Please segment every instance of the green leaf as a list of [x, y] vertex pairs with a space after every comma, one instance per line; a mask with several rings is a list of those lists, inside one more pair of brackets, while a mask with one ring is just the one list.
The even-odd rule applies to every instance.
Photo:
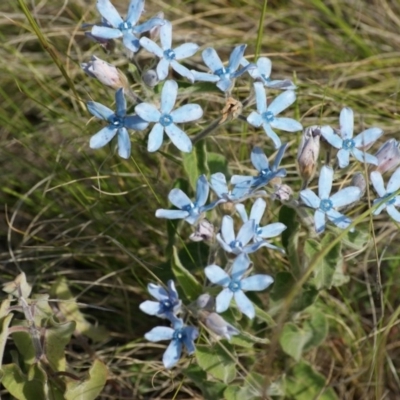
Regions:
[[285, 324], [280, 337], [280, 343], [282, 348], [284, 352], [292, 357], [297, 361], [301, 360], [301, 356], [304, 348], [311, 338], [312, 334], [310, 331], [305, 331], [299, 328], [294, 324], [289, 322]]
[[178, 282], [186, 297], [190, 301], [194, 301], [202, 294], [203, 290], [202, 286], [192, 274], [184, 267], [180, 261], [176, 247], [173, 247], [172, 270], [174, 275]]
[[[1, 367], [3, 360], [4, 353], [5, 347], [7, 343], [8, 333], [8, 328], [13, 317], [13, 314], [9, 314], [0, 319], [1, 328], [0, 335], [0, 367]], [[10, 304], [10, 300], [4, 300], [1, 306], [1, 308], [3, 308], [3, 304]]]
[[96, 399], [101, 392], [107, 380], [108, 371], [106, 365], [102, 362], [100, 360], [96, 359], [93, 364], [89, 371], [89, 376], [86, 380], [82, 381], [78, 381], [67, 378], [67, 381], [65, 397], [66, 400], [92, 400]]
[[312, 399], [325, 400], [339, 400], [332, 388], [326, 387], [326, 384], [324, 376], [315, 371], [310, 365], [303, 361], [301, 361], [295, 365], [290, 375], [286, 379], [286, 384], [287, 394], [292, 396], [293, 400], [308, 400]]
[[270, 294], [271, 299], [274, 301], [278, 301], [286, 298], [292, 289], [295, 283], [295, 280], [293, 276], [290, 272], [281, 271], [276, 274], [274, 278], [274, 283], [273, 288]]
[[323, 343], [327, 336], [329, 328], [327, 319], [324, 313], [323, 313], [313, 307], [307, 310], [311, 315], [311, 319], [305, 322], [303, 328], [305, 331], [310, 333], [311, 337], [304, 347], [305, 351], [310, 349], [314, 347], [318, 347], [322, 343]]
[[213, 174], [219, 172], [223, 173], [227, 178], [227, 180], [230, 174], [228, 167], [228, 163], [225, 157], [222, 154], [210, 152], [207, 154], [208, 168], [211, 174]]
[[235, 361], [236, 356], [233, 347], [225, 342], [223, 349], [218, 343], [213, 347], [206, 345], [198, 345], [196, 348], [196, 356], [198, 364], [202, 369], [217, 379], [227, 384], [236, 378], [236, 365]]
[[183, 153], [182, 157], [183, 159], [183, 166], [185, 171], [191, 187], [192, 187], [193, 191], [196, 191], [196, 186], [197, 180], [201, 174], [200, 173], [198, 169], [198, 162], [197, 155], [196, 151], [192, 151], [191, 153]]

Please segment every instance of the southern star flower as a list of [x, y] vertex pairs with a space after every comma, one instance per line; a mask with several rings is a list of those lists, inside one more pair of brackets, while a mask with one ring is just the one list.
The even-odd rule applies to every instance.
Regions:
[[374, 156], [364, 152], [362, 149], [371, 146], [383, 133], [382, 129], [378, 128], [370, 128], [362, 132], [353, 139], [354, 117], [353, 112], [351, 108], [346, 107], [341, 110], [340, 117], [340, 136], [334, 133], [334, 130], [329, 126], [323, 126], [321, 129], [321, 134], [331, 145], [339, 150], [337, 154], [338, 162], [340, 168], [346, 168], [349, 164], [350, 153], [360, 162], [376, 165], [378, 165], [378, 159]]
[[337, 226], [342, 229], [346, 228], [351, 224], [351, 220], [333, 208], [338, 207], [343, 207], [359, 200], [361, 196], [361, 189], [355, 186], [350, 186], [345, 188], [330, 196], [334, 172], [332, 168], [328, 166], [323, 166], [320, 172], [318, 190], [318, 197], [314, 192], [309, 189], [304, 190], [300, 192], [300, 197], [304, 204], [316, 210], [314, 216], [315, 229], [317, 233], [322, 233], [325, 229], [325, 223], [326, 217]]
[[140, 103], [135, 108], [135, 112], [145, 121], [155, 123], [149, 135], [148, 144], [147, 148], [149, 152], [155, 152], [161, 147], [163, 139], [164, 130], [175, 146], [183, 152], [191, 152], [192, 148], [191, 141], [184, 131], [182, 131], [175, 123], [183, 123], [196, 120], [202, 117], [203, 113], [202, 108], [196, 104], [186, 104], [173, 111], [172, 110], [174, 106], [178, 92], [178, 86], [176, 82], [172, 80], [167, 80], [162, 88], [161, 97], [161, 106], [159, 111], [154, 105], [147, 103]]
[[219, 294], [216, 299], [216, 311], [219, 313], [226, 311], [228, 308], [233, 297], [239, 310], [251, 319], [255, 317], [255, 310], [253, 305], [244, 292], [248, 290], [253, 291], [260, 291], [265, 289], [273, 283], [273, 278], [268, 275], [259, 274], [243, 278], [250, 264], [250, 260], [246, 254], [242, 253], [233, 261], [230, 275], [217, 265], [210, 265], [205, 268], [205, 273], [208, 279], [213, 283], [225, 287]]
[[121, 88], [115, 92], [116, 108], [115, 113], [107, 107], [99, 103], [91, 101], [87, 102], [87, 107], [90, 113], [96, 117], [105, 120], [109, 122], [109, 125], [102, 129], [90, 138], [90, 148], [95, 149], [101, 148], [111, 141], [116, 134], [118, 135], [118, 152], [119, 156], [126, 159], [129, 158], [131, 150], [131, 145], [129, 135], [127, 129], [142, 130], [148, 126], [148, 123], [136, 115], [126, 116], [126, 103], [123, 89]]

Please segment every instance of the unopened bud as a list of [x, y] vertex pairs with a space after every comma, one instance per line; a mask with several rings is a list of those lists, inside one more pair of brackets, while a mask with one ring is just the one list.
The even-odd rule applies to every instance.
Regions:
[[364, 176], [362, 173], [358, 172], [359, 173], [355, 173], [352, 178], [349, 186], [355, 186], [359, 188], [361, 192], [361, 197], [364, 196], [364, 195], [366, 191], [366, 181]]
[[95, 56], [93, 56], [90, 62], [81, 64], [81, 68], [90, 76], [98, 79], [101, 83], [114, 89], [122, 88], [126, 88], [128, 86], [126, 76], [114, 66], [102, 60]]
[[149, 70], [148, 70], [142, 74], [142, 79], [145, 84], [150, 87], [153, 87], [157, 85], [159, 81], [158, 75], [157, 74], [155, 70], [151, 69]]
[[300, 175], [303, 181], [302, 189], [305, 189], [310, 181], [311, 181], [316, 171], [318, 161], [320, 146], [321, 126], [310, 126], [304, 130], [303, 134], [298, 151], [297, 158], [297, 162]]
[[271, 196], [271, 197], [274, 201], [276, 199], [284, 202], [285, 201], [289, 201], [294, 192], [292, 190], [288, 185], [284, 184], [275, 184], [274, 187], [274, 191]]
[[200, 317], [208, 328], [217, 335], [224, 337], [229, 340], [230, 340], [232, 336], [240, 334], [239, 330], [227, 322], [218, 314], [213, 312], [211, 313], [204, 311], [200, 313]]
[[376, 153], [375, 156], [378, 160], [378, 164], [374, 170], [379, 172], [383, 174], [396, 168], [400, 163], [400, 156], [399, 143], [394, 139], [390, 139], [383, 144]]
[[204, 219], [200, 221], [196, 227], [196, 230], [189, 237], [189, 239], [196, 242], [206, 240], [204, 241], [210, 240], [213, 238], [214, 234], [214, 228], [213, 224], [205, 218]]
[[[157, 25], [150, 30], [149, 35], [150, 39], [153, 41], [157, 41], [157, 40], [159, 37], [160, 29], [162, 25]], [[157, 18], [163, 20], [164, 18], [164, 14], [161, 10], [161, 12], [159, 12], [152, 18]]]
[[215, 304], [215, 300], [214, 297], [207, 293], [203, 293], [205, 294], [200, 295], [196, 301], [196, 306], [200, 309], [211, 311], [213, 310]]

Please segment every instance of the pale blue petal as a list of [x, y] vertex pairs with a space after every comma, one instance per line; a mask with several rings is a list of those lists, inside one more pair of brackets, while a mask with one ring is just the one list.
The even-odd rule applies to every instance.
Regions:
[[274, 281], [274, 280], [271, 276], [262, 274], [258, 274], [246, 278], [241, 281], [241, 286], [242, 290], [247, 291], [260, 291], [264, 290], [271, 285]]
[[164, 366], [168, 369], [174, 367], [172, 366], [176, 365], [180, 358], [182, 350], [182, 344], [180, 341], [176, 340], [172, 340], [163, 355], [163, 362]]
[[90, 142], [89, 145], [91, 149], [96, 149], [100, 148], [104, 146], [111, 141], [117, 132], [118, 129], [111, 126], [107, 126], [102, 129], [90, 138]]
[[260, 228], [257, 232], [257, 236], [264, 238], [270, 238], [275, 237], [281, 234], [287, 227], [282, 223], [276, 222], [278, 223], [273, 223]]
[[126, 17], [126, 21], [132, 23], [130, 24], [135, 25], [138, 20], [139, 20], [144, 8], [144, 0], [131, 0], [128, 9], [127, 15]]
[[216, 236], [216, 238], [218, 242], [225, 251], [231, 253], [233, 252], [232, 248], [228, 245], [222, 237], [221, 234], [218, 233]]
[[118, 29], [111, 28], [102, 26], [93, 26], [91, 32], [91, 33], [94, 37], [108, 40], [111, 39], [115, 39], [120, 37], [124, 34]]
[[193, 56], [195, 54], [199, 47], [197, 44], [193, 43], [185, 43], [181, 45], [174, 49], [175, 57], [176, 55], [176, 60], [179, 60]]
[[191, 73], [189, 69], [179, 63], [175, 60], [174, 59], [171, 63], [171, 67], [180, 75], [186, 78], [191, 82], [193, 83], [194, 81], [194, 77], [192, 73]]
[[339, 191], [330, 197], [331, 202], [332, 200], [333, 207], [339, 208], [340, 207], [348, 205], [357, 201], [360, 200], [361, 196], [361, 191], [358, 187], [354, 186], [350, 186], [343, 189]]
[[253, 219], [254, 220], [256, 225], [259, 225], [266, 208], [266, 203], [262, 198], [258, 198], [254, 203], [251, 209], [250, 215], [249, 219]]
[[340, 168], [344, 168], [348, 166], [349, 164], [349, 160], [350, 152], [347, 150], [342, 148], [342, 149], [339, 150], [337, 154], [338, 162]]
[[250, 254], [257, 251], [259, 248], [264, 247], [270, 247], [278, 250], [282, 252], [284, 252], [283, 249], [270, 245], [267, 241], [257, 241], [250, 245], [244, 247], [243, 250], [246, 254]]
[[183, 342], [186, 348], [189, 355], [193, 354], [195, 351], [195, 346], [193, 341], [198, 337], [199, 333], [198, 329], [195, 327], [185, 327], [184, 329], [184, 333]]
[[273, 131], [269, 123], [264, 122], [263, 125], [264, 130], [268, 137], [270, 137], [272, 140], [276, 149], [280, 147], [281, 147], [282, 144], [280, 139], [278, 135]]
[[318, 209], [314, 214], [314, 220], [315, 230], [317, 234], [321, 233], [325, 231], [325, 219], [326, 221], [325, 213], [322, 211]]
[[363, 147], [367, 147], [373, 143], [383, 134], [383, 130], [379, 128], [368, 128], [370, 129], [365, 130], [359, 134], [353, 139], [356, 146], [357, 147], [359, 148]]
[[165, 21], [162, 27], [161, 25], [160, 32], [160, 38], [161, 46], [163, 50], [167, 50], [171, 49], [172, 41], [172, 26], [170, 22], [166, 20]]
[[248, 216], [244, 205], [239, 203], [235, 205], [235, 209], [236, 209], [243, 223], [247, 222], [248, 220]]
[[297, 88], [295, 84], [290, 80], [286, 79], [282, 80], [273, 80], [267, 81], [266, 80], [265, 85], [267, 88], [278, 89], [290, 90], [294, 90]]
[[149, 123], [138, 116], [136, 115], [131, 115], [133, 116], [129, 116], [125, 117], [124, 121], [124, 125], [126, 128], [140, 131], [145, 129], [148, 127]]
[[233, 296], [233, 292], [228, 288], [225, 288], [220, 292], [216, 298], [216, 312], [219, 313], [226, 311], [228, 309]]
[[343, 141], [341, 137], [334, 133], [333, 129], [329, 126], [322, 126], [320, 130], [321, 134], [328, 142], [330, 144], [334, 147], [338, 149], [341, 149], [343, 145]]
[[[285, 144], [284, 144], [280, 147], [276, 156], [275, 155], [275, 159], [271, 169], [273, 171], [277, 171], [281, 161], [288, 145], [287, 143]], [[286, 176], [286, 170], [284, 175], [282, 177]]]
[[180, 151], [189, 153], [192, 149], [192, 143], [190, 139], [184, 131], [183, 131], [174, 124], [172, 124], [165, 127], [165, 131], [167, 135], [168, 135], [172, 142]]
[[222, 220], [221, 228], [221, 232], [223, 240], [228, 244], [235, 240], [234, 223], [233, 219], [229, 216], [225, 215]]
[[303, 129], [302, 124], [297, 121], [291, 118], [280, 117], [278, 118], [274, 118], [274, 120], [269, 124], [274, 128], [279, 129], [288, 132], [295, 132]]
[[247, 122], [252, 125], [256, 127], [262, 126], [263, 120], [262, 116], [258, 113], [254, 111], [247, 117]]
[[228, 193], [228, 188], [225, 175], [223, 173], [219, 172], [218, 173], [212, 174], [210, 178], [210, 183], [213, 190], [217, 195], [220, 199], [224, 194]]
[[219, 81], [221, 79], [217, 76], [212, 74], [202, 72], [194, 71], [196, 70], [191, 70], [191, 72], [193, 76], [195, 81], [199, 81], [212, 82], [214, 83]]
[[309, 189], [305, 189], [300, 192], [300, 196], [303, 203], [308, 206], [316, 209], [319, 208], [320, 203], [321, 201], [319, 197], [312, 191]]
[[248, 269], [248, 268], [250, 264], [250, 260], [246, 253], [242, 253], [236, 257], [232, 264], [231, 269], [231, 274], [232, 280], [236, 281], [241, 279]]
[[123, 23], [123, 20], [116, 9], [109, 0], [97, 0], [97, 4], [96, 5], [97, 9], [102, 16], [104, 18], [115, 28], [116, 28], [121, 24]]
[[258, 70], [263, 79], [264, 80], [269, 78], [271, 73], [272, 65], [271, 61], [269, 58], [265, 57], [261, 57], [257, 60], [256, 64], [258, 68]]
[[178, 86], [176, 82], [172, 80], [167, 80], [164, 84], [161, 95], [161, 108], [160, 106], [161, 113], [166, 114], [170, 114], [175, 104], [177, 95], [178, 93]]
[[173, 280], [168, 280], [167, 284], [169, 289], [169, 296], [173, 301], [177, 301], [179, 296], [178, 297], [178, 293], [176, 289], [175, 284]]
[[335, 210], [331, 209], [326, 214], [328, 217], [328, 219], [341, 229], [345, 229], [350, 225], [352, 221], [347, 217], [339, 212]]
[[344, 139], [351, 139], [353, 136], [354, 122], [354, 118], [352, 109], [348, 107], [346, 107], [341, 110], [340, 115], [340, 129], [341, 137]]
[[238, 309], [250, 319], [253, 319], [255, 316], [255, 311], [254, 307], [252, 303], [247, 297], [244, 293], [244, 292], [240, 290], [236, 292], [235, 291], [234, 296]]
[[170, 113], [171, 116], [175, 124], [176, 123], [183, 123], [193, 121], [198, 119], [202, 117], [203, 113], [203, 111], [201, 107], [197, 104], [186, 104], [175, 110]]
[[163, 58], [163, 52], [161, 48], [153, 41], [146, 37], [141, 37], [140, 40], [140, 45], [149, 52], [156, 55], [157, 57], [162, 58]]
[[161, 114], [159, 110], [153, 105], [148, 103], [140, 103], [135, 107], [135, 111], [137, 115], [145, 121], [152, 122], [158, 122], [161, 116]]
[[162, 26], [165, 22], [165, 20], [160, 18], [151, 18], [151, 19], [147, 21], [142, 24], [134, 26], [132, 30], [135, 35], [139, 35], [139, 36], [145, 32], [149, 31], [155, 27], [158, 26]]
[[145, 334], [144, 337], [148, 340], [152, 342], [156, 342], [164, 340], [171, 340], [173, 336], [175, 330], [169, 327], [163, 327], [159, 326], [154, 328], [150, 331]]
[[249, 188], [250, 187], [252, 178], [251, 176], [233, 175], [231, 178], [230, 183], [234, 185], [239, 185], [237, 184], [245, 185], [243, 186], [244, 188], [247, 184]]
[[149, 283], [147, 287], [148, 291], [151, 296], [155, 298], [159, 301], [167, 300], [169, 297], [167, 292], [162, 286], [151, 283]]
[[231, 280], [229, 276], [222, 268], [217, 265], [209, 265], [211, 266], [207, 266], [204, 270], [205, 274], [210, 281], [210, 282], [226, 287], [228, 286]]
[[252, 149], [251, 156], [251, 161], [256, 170], [260, 172], [264, 170], [269, 170], [269, 163], [268, 159], [263, 151], [260, 147], [255, 147]]
[[267, 109], [267, 102], [265, 89], [262, 83], [260, 82], [255, 82], [253, 85], [255, 92], [257, 110], [259, 114], [263, 114]]
[[235, 72], [239, 65], [244, 53], [247, 46], [248, 45], [243, 44], [235, 47], [233, 51], [231, 52], [229, 60], [229, 68], [231, 73]]
[[[149, 135], [148, 140], [147, 150], [150, 152], [154, 152], [158, 150], [161, 146], [163, 141], [163, 136], [164, 128], [160, 123], [156, 123], [153, 127]], [[141, 105], [145, 105], [143, 102]]]
[[255, 224], [254, 220], [250, 220], [243, 224], [238, 233], [236, 239], [241, 242], [243, 246], [250, 242], [254, 235], [255, 229]]
[[196, 185], [196, 206], [203, 206], [206, 202], [208, 198], [209, 192], [209, 185], [205, 175], [201, 175], [198, 179]]
[[254, 251], [258, 250], [258, 248], [262, 247], [266, 247], [276, 251], [282, 252], [280, 253], [285, 254], [285, 250], [268, 242], [268, 241], [260, 239], [259, 235], [258, 237], [257, 235], [255, 242], [256, 246], [257, 244], [258, 246]]
[[86, 104], [89, 112], [97, 118], [109, 121], [116, 114], [112, 110], [105, 106], [100, 103], [94, 102], [89, 100]]
[[172, 204], [178, 208], [182, 209], [192, 204], [192, 202], [189, 198], [182, 190], [178, 188], [175, 188], [170, 191], [168, 198], [171, 203]]
[[386, 209], [389, 215], [396, 221], [400, 223], [400, 212], [396, 209], [394, 205], [390, 205], [386, 207]]
[[167, 78], [169, 71], [170, 62], [164, 58], [161, 58], [156, 68], [157, 76], [160, 81], [162, 81]]
[[276, 97], [268, 107], [268, 111], [272, 112], [275, 116], [277, 115], [284, 110], [294, 103], [296, 99], [296, 93], [292, 90], [287, 90]]
[[319, 199], [328, 199], [332, 188], [332, 184], [333, 180], [334, 172], [332, 168], [328, 166], [324, 165], [321, 169], [320, 174], [318, 188]]
[[121, 158], [127, 159], [130, 157], [131, 151], [131, 145], [130, 138], [128, 132], [125, 127], [121, 127], [118, 131], [118, 153]]
[[202, 57], [204, 62], [211, 71], [214, 72], [224, 67], [218, 55], [214, 49], [210, 47], [205, 49], [202, 53]]
[[115, 94], [116, 104], [116, 112], [115, 114], [119, 117], [124, 117], [126, 114], [126, 101], [124, 96], [124, 92], [123, 88], [119, 88], [116, 92]]
[[160, 311], [160, 304], [159, 302], [151, 301], [147, 300], [139, 305], [140, 310], [145, 313], [149, 315], [156, 316]]
[[[373, 215], [378, 215], [386, 208], [387, 204], [386, 199], [378, 198], [373, 201], [373, 206], [377, 205], [375, 204], [380, 204], [375, 210], [373, 213]], [[383, 200], [385, 201], [382, 201]]]
[[137, 52], [138, 51], [140, 47], [140, 43], [138, 38], [130, 31], [123, 31], [123, 43], [125, 47], [129, 50], [133, 52]]
[[225, 92], [229, 90], [232, 86], [233, 85], [233, 81], [229, 79], [225, 78], [222, 78], [217, 84], [216, 86], [222, 91]]
[[390, 178], [388, 183], [387, 186], [387, 191], [388, 193], [392, 193], [396, 191], [400, 188], [400, 168], [397, 168]]
[[356, 148], [352, 148], [352, 153], [357, 160], [363, 163], [373, 164], [374, 165], [378, 165], [378, 159], [374, 156], [370, 154], [364, 152]]
[[230, 76], [233, 79], [238, 77], [242, 75], [246, 72], [248, 72], [257, 68], [255, 64], [251, 63], [249, 64], [243, 68], [240, 69], [235, 72], [232, 73], [231, 71]]
[[380, 197], [384, 197], [386, 193], [386, 188], [385, 190], [384, 182], [382, 176], [379, 172], [375, 171], [373, 172], [371, 172], [370, 178], [375, 190], [378, 194]]
[[155, 215], [157, 218], [174, 219], [184, 219], [188, 217], [189, 216], [189, 212], [180, 210], [175, 210], [157, 209]]

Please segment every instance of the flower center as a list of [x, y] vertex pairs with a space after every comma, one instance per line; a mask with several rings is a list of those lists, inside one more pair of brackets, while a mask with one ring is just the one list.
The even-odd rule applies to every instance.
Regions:
[[221, 78], [225, 76], [225, 77], [229, 78], [230, 71], [228, 66], [227, 68], [222, 67], [213, 73]]
[[163, 300], [165, 301], [161, 301], [160, 303], [162, 311], [163, 312], [170, 311], [172, 308], [172, 303], [168, 300]]
[[243, 246], [241, 241], [237, 240], [234, 240], [229, 244], [232, 249], [237, 248], [242, 248]]
[[132, 29], [133, 26], [132, 25], [130, 22], [124, 22], [119, 25], [119, 30], [124, 31], [126, 31]]
[[166, 49], [168, 50], [165, 50], [163, 54], [164, 54], [164, 58], [169, 61], [173, 61], [176, 57], [176, 56], [175, 52], [171, 49]]
[[267, 122], [269, 123], [273, 121], [275, 117], [273, 113], [271, 111], [267, 111], [262, 114], [262, 118]]
[[241, 290], [241, 286], [240, 281], [231, 281], [229, 285], [229, 289], [233, 292], [237, 292], [237, 291]]
[[191, 203], [187, 205], [186, 205], [181, 208], [184, 211], [191, 212], [195, 207], [196, 206], [192, 203]]
[[176, 329], [174, 332], [173, 336], [173, 340], [182, 341], [184, 337], [184, 333], [182, 329]]
[[168, 126], [173, 123], [173, 121], [172, 117], [168, 114], [164, 114], [160, 117], [159, 121], [161, 125], [165, 127]]
[[321, 199], [320, 205], [319, 207], [322, 211], [327, 212], [333, 208], [333, 204], [331, 200], [329, 199], [323, 199], [322, 201]]
[[347, 150], [351, 150], [355, 147], [355, 143], [353, 139], [346, 139], [342, 141], [344, 142], [343, 143], [342, 145], [343, 149]]
[[[389, 205], [393, 205], [395, 203], [396, 199], [394, 196], [393, 198], [390, 198], [392, 199], [386, 201], [386, 204]], [[388, 198], [394, 194], [392, 193], [386, 193], [383, 197], [382, 199], [384, 199]]]
[[267, 83], [271, 81], [271, 79], [264, 74], [261, 74], [261, 79], [262, 77], [263, 81]]
[[112, 118], [111, 123], [114, 127], [118, 127], [123, 126], [124, 118], [119, 117], [116, 115], [115, 114]]

